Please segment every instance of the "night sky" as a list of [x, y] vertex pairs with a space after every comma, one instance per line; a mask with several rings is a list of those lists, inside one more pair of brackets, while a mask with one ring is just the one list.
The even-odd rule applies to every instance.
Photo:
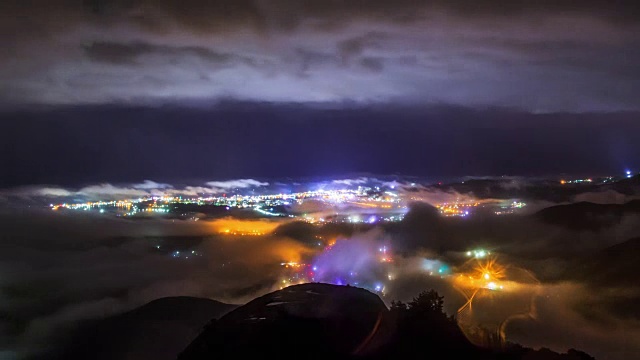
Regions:
[[310, 176], [363, 172], [439, 176], [468, 175], [532, 175], [564, 173], [619, 174], [626, 169], [639, 167], [638, 125], [640, 76], [640, 21], [636, 1], [462, 1], [181, 1], [94, 1], [2, 1], [0, 31], [5, 50], [0, 57], [0, 101], [2, 186], [42, 183], [73, 184], [100, 181], [139, 181], [146, 178], [169, 179]]
[[329, 108], [311, 107], [299, 104], [261, 104], [236, 102], [217, 105], [213, 108], [90, 106], [47, 111], [8, 113], [1, 115], [3, 126], [0, 139], [5, 149], [0, 157], [6, 170], [0, 184], [7, 187], [42, 184], [77, 186], [107, 181], [132, 183], [148, 179], [172, 183], [203, 183], [214, 179], [261, 178], [266, 181], [291, 177], [326, 177], [357, 173], [380, 175], [414, 175], [437, 181], [456, 176], [516, 175], [520, 176], [603, 175], [620, 175], [640, 159], [640, 123], [636, 114], [538, 114], [494, 109], [478, 110], [451, 107], [413, 108], [378, 105]]

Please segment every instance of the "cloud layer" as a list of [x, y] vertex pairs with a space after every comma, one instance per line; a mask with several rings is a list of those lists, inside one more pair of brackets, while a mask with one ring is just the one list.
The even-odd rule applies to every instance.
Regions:
[[[0, 223], [3, 227], [3, 248], [0, 259], [0, 350], [22, 353], [35, 348], [46, 350], [77, 321], [101, 317], [128, 310], [159, 297], [182, 295], [205, 297], [233, 303], [241, 303], [282, 286], [283, 262], [307, 262], [318, 266], [317, 275], [328, 281], [356, 271], [361, 279], [385, 288], [385, 300], [409, 300], [423, 289], [433, 288], [446, 297], [446, 311], [454, 314], [465, 302], [464, 294], [456, 287], [456, 275], [469, 273], [466, 251], [480, 247], [490, 250], [508, 271], [509, 291], [493, 296], [479, 296], [473, 312], [464, 319], [464, 324], [500, 324], [509, 319], [504, 328], [507, 338], [532, 347], [544, 346], [563, 352], [572, 347], [586, 351], [599, 358], [624, 359], [635, 351], [640, 329], [634, 304], [640, 295], [640, 288], [628, 281], [634, 265], [638, 261], [616, 260], [602, 250], [640, 236], [638, 215], [629, 214], [601, 229], [576, 229], [549, 223], [536, 216], [527, 216], [454, 219], [441, 217], [429, 204], [414, 204], [403, 222], [384, 225], [317, 226], [286, 219], [246, 220], [235, 218], [195, 221], [152, 218], [138, 221], [99, 215], [93, 212], [59, 212], [31, 209], [0, 209]], [[437, 201], [456, 194], [419, 194], [427, 201]], [[391, 262], [378, 263], [382, 245], [387, 247]], [[446, 277], [432, 276], [444, 264]], [[585, 259], [595, 266], [588, 271], [582, 264]], [[324, 250], [334, 239], [335, 244], [330, 251]], [[632, 256], [633, 252], [625, 250], [621, 256]]]
[[237, 189], [257, 188], [269, 185], [269, 183], [251, 179], [237, 179], [239, 180], [216, 181], [207, 182], [205, 186], [190, 185], [178, 187], [165, 183], [160, 183], [150, 180], [136, 184], [114, 185], [110, 183], [104, 183], [85, 186], [78, 189], [65, 188], [54, 186], [27, 186], [0, 190], [0, 200], [9, 200], [14, 199], [43, 201], [48, 199], [55, 202], [60, 202], [85, 200], [89, 201], [130, 199], [153, 196], [188, 196], [192, 197], [218, 195]]
[[591, 111], [638, 110], [633, 90], [640, 84], [637, 8], [633, 1], [587, 1], [577, 6], [569, 1], [550, 2], [502, 1], [398, 1], [300, 2], [286, 0], [266, 1], [185, 1], [178, 6], [171, 1], [90, 1], [80, 5], [60, 0], [29, 2], [7, 1], [0, 6], [3, 17], [0, 33], [9, 50], [0, 59], [0, 99], [5, 105], [30, 104], [87, 104], [155, 102], [207, 102], [225, 98], [281, 102], [374, 102], [447, 103], [477, 106], [508, 106], [534, 111]]

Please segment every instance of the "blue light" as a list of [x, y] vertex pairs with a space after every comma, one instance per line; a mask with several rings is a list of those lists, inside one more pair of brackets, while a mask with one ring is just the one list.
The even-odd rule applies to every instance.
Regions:
[[449, 272], [449, 268], [448, 266], [443, 264], [438, 270], [438, 273], [443, 274], [448, 274]]

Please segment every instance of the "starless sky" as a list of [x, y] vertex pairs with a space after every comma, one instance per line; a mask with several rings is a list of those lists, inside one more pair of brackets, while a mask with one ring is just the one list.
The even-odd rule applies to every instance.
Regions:
[[635, 1], [413, 0], [281, 1], [55, 0], [8, 0], [0, 3], [0, 108], [3, 185], [68, 181], [81, 178], [99, 182], [110, 176], [129, 181], [178, 175], [209, 177], [296, 175], [360, 171], [424, 174], [583, 172], [617, 172], [636, 167], [640, 146], [636, 144], [640, 109], [640, 8]]
[[5, 104], [99, 104], [119, 102], [205, 100], [223, 97], [245, 100], [285, 102], [392, 101], [516, 107], [532, 111], [599, 111], [638, 110], [637, 91], [640, 86], [640, 22], [637, 1], [496, 0], [490, 1], [349, 0], [345, 1], [155, 0], [96, 0], [76, 1], [54, 0], [6, 0], [0, 5], [3, 52], [0, 56], [0, 101]]

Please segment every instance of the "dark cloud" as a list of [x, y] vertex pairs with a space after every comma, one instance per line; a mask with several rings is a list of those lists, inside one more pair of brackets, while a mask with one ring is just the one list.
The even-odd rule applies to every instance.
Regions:
[[557, 1], [538, 1], [534, 2], [523, 0], [516, 1], [502, 0], [479, 1], [465, 0], [448, 1], [406, 0], [395, 1], [379, 0], [372, 1], [362, 0], [343, 2], [310, 1], [303, 4], [292, 0], [270, 1], [261, 2], [248, 0], [240, 1], [224, 0], [213, 1], [189, 0], [178, 5], [170, 1], [96, 1], [85, 2], [83, 11], [103, 17], [113, 17], [128, 16], [142, 23], [148, 20], [142, 14], [156, 10], [184, 25], [196, 28], [221, 29], [234, 25], [241, 26], [255, 26], [257, 30], [267, 26], [290, 31], [309, 18], [316, 18], [328, 25], [360, 18], [367, 18], [381, 21], [406, 23], [428, 17], [431, 11], [446, 11], [458, 16], [469, 17], [481, 17], [542, 16], [550, 14], [577, 15], [587, 14], [618, 22], [622, 20], [637, 21], [638, 7], [634, 1], [617, 1], [613, 3], [601, 0], [583, 1], [578, 7], [571, 0]]
[[212, 64], [223, 65], [228, 64], [235, 60], [234, 56], [229, 54], [217, 53], [209, 49], [198, 47], [172, 47], [155, 45], [143, 43], [123, 44], [104, 42], [95, 42], [83, 47], [87, 56], [94, 61], [124, 65], [137, 63], [143, 56], [156, 56], [165, 57], [167, 61], [175, 61], [177, 57], [184, 56], [192, 56], [200, 58]]
[[384, 65], [383, 60], [379, 58], [366, 57], [361, 59], [360, 64], [364, 67], [370, 70], [377, 72], [381, 71], [384, 69]]
[[355, 1], [339, 2], [313, 1], [302, 4], [296, 1], [189, 1], [178, 4], [170, 1], [92, 1], [81, 4], [63, 1], [6, 2], [0, 5], [3, 18], [0, 33], [9, 51], [0, 57], [2, 85], [0, 91], [2, 105], [157, 102], [229, 98], [283, 102], [336, 102], [349, 101], [378, 102], [449, 103], [476, 106], [508, 106], [534, 111], [595, 111], [638, 110], [633, 89], [638, 88], [639, 70], [637, 5], [631, 1], [588, 1], [576, 6], [573, 2], [485, 1]]

